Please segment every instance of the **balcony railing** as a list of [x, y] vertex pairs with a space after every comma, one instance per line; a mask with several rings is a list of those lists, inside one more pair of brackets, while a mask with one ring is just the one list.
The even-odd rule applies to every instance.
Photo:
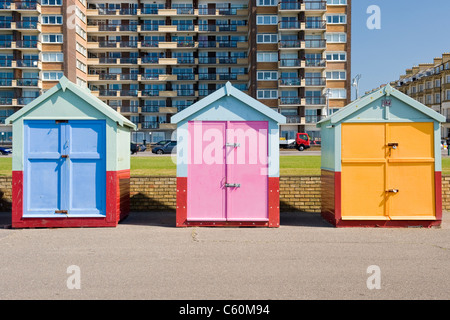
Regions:
[[217, 74], [215, 73], [200, 73], [198, 74], [199, 76], [199, 80], [216, 80], [217, 76]]
[[308, 86], [325, 86], [326, 84], [326, 78], [324, 77], [305, 77], [305, 85]]
[[281, 97], [280, 100], [280, 104], [283, 105], [299, 105], [301, 103], [301, 99], [300, 98], [296, 96], [297, 97]]
[[14, 79], [0, 79], [0, 86], [12, 86], [12, 80]]
[[141, 96], [159, 96], [159, 91], [161, 90], [157, 89], [145, 89], [141, 91]]
[[216, 57], [199, 57], [199, 64], [216, 64]]
[[16, 79], [16, 85], [19, 86], [38, 86], [39, 80], [40, 79], [34, 78], [24, 78], [20, 79]]
[[0, 62], [0, 67], [11, 67], [12, 65], [12, 60], [10, 59], [1, 59]]
[[159, 127], [159, 123], [156, 121], [144, 121], [139, 123], [141, 123], [141, 128], [144, 129], [158, 129]]
[[158, 31], [160, 25], [158, 24], [141, 24], [141, 31]]
[[152, 113], [158, 113], [159, 111], [159, 106], [145, 106], [145, 105], [141, 107], [141, 112]]
[[159, 80], [159, 74], [157, 73], [143, 73], [145, 74], [141, 74], [141, 80]]
[[99, 63], [102, 64], [113, 64], [117, 63], [117, 59], [116, 58], [102, 57], [100, 58], [99, 59]]
[[280, 40], [279, 43], [279, 47], [282, 48], [301, 48], [302, 45], [302, 41], [300, 40]]
[[120, 110], [121, 112], [132, 113], [138, 113], [139, 109], [137, 106], [123, 106], [125, 107], [121, 107]]
[[139, 42], [135, 41], [121, 41], [120, 43], [120, 47], [123, 48], [137, 48], [137, 43]]
[[177, 27], [177, 31], [194, 31], [194, 25], [192, 24], [180, 24], [176, 25]]
[[211, 94], [217, 90], [215, 89], [199, 89], [199, 96], [209, 96], [207, 95]]
[[39, 96], [34, 96], [36, 97], [23, 97], [17, 98], [17, 104], [20, 105], [26, 105], [30, 103]]
[[17, 29], [37, 29], [38, 27], [38, 22], [36, 21], [19, 21], [15, 23]]
[[226, 24], [210, 25], [212, 24], [202, 24], [198, 25], [198, 31], [221, 32], [225, 31], [230, 32], [230, 31], [233, 32], [238, 31], [238, 27], [241, 26], [245, 27], [246, 25]]
[[305, 10], [326, 10], [327, 6], [327, 1], [304, 1], [305, 6]]
[[194, 64], [195, 62], [195, 58], [193, 57], [177, 57], [177, 62], [180, 64]]
[[301, 25], [300, 21], [281, 21], [279, 24], [279, 28], [282, 29], [300, 29]]
[[1, 97], [0, 98], [0, 105], [12, 105], [13, 103], [13, 98]]
[[191, 73], [186, 73], [188, 74], [176, 74], [177, 78], [177, 80], [195, 80], [195, 74]]
[[306, 115], [305, 118], [305, 122], [308, 123], [316, 123], [324, 119], [325, 117], [325, 115]]
[[218, 60], [219, 60], [219, 64], [236, 64], [237, 62], [237, 58], [235, 57], [219, 57]]
[[138, 90], [134, 89], [130, 89], [132, 90], [120, 90], [120, 96], [125, 97], [123, 96], [128, 96], [137, 97], [138, 95]]
[[159, 43], [159, 41], [157, 40], [145, 40], [141, 42], [141, 47], [145, 48], [146, 47], [150, 47], [157, 48]]
[[176, 8], [177, 12], [177, 14], [194, 14], [194, 8]]
[[306, 97], [305, 99], [306, 105], [325, 105], [326, 103], [326, 97], [322, 96], [320, 97]]
[[178, 40], [177, 43], [177, 47], [195, 47], [195, 41], [191, 40]]
[[180, 96], [195, 96], [195, 90], [193, 89], [177, 89], [179, 90], [175, 90], [177, 91], [177, 95]]
[[326, 20], [315, 20], [309, 21], [307, 20], [305, 24], [305, 28], [308, 29], [326, 29]]
[[326, 48], [326, 40], [324, 39], [314, 39], [312, 40], [305, 40], [305, 47], [308, 48]]
[[11, 9], [11, 2], [9, 1], [10, 2], [6, 1], [1, 1], [0, 4], [0, 9]]
[[280, 7], [280, 10], [300, 10], [301, 8], [301, 2], [299, 1], [283, 1], [279, 3]]
[[285, 116], [286, 118], [286, 123], [288, 124], [301, 123], [301, 117], [298, 115], [287, 115]]
[[36, 10], [37, 8], [38, 3], [37, 2], [25, 1], [21, 1], [19, 2], [15, 2], [15, 5], [16, 9], [27, 10]]
[[0, 29], [10, 29], [11, 27], [11, 22], [9, 21], [0, 21]]
[[160, 57], [153, 57], [149, 56], [151, 57], [142, 57], [141, 59], [141, 63], [152, 64], [158, 64], [159, 58]]
[[19, 48], [37, 48], [38, 46], [39, 41], [37, 40], [18, 40], [20, 41], [16, 41], [16, 47]]
[[280, 66], [285, 67], [297, 67], [301, 66], [301, 59], [280, 59]]
[[298, 77], [292, 78], [291, 77], [287, 78], [285, 77], [286, 78], [281, 77], [283, 78], [280, 78], [280, 85], [291, 86], [296, 86], [301, 85], [301, 78]]
[[117, 94], [118, 90], [99, 90], [99, 96], [117, 96]]
[[120, 64], [137, 64], [138, 60], [137, 58], [120, 58]]
[[326, 60], [324, 59], [305, 59], [305, 66], [308, 67], [325, 67], [326, 65]]

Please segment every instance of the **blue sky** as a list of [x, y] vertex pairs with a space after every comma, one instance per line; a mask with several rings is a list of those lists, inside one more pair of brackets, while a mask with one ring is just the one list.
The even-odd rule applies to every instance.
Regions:
[[[450, 39], [447, 34], [450, 29], [450, 0], [352, 0], [352, 78], [357, 74], [361, 74], [362, 78], [359, 83], [360, 95], [385, 83], [395, 80], [409, 68], [420, 63], [431, 63], [435, 57], [441, 57], [443, 52], [450, 52]], [[366, 23], [370, 15], [365, 12], [370, 5], [378, 5], [381, 10], [381, 30], [371, 30], [367, 28]], [[356, 97], [353, 91], [352, 100]]]

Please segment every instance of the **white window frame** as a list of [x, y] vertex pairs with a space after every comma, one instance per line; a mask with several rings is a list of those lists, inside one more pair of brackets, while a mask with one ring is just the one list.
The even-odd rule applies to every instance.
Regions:
[[77, 58], [76, 65], [77, 68], [85, 73], [87, 72], [87, 68], [86, 64], [85, 64], [79, 60]]
[[[346, 62], [347, 60], [347, 52], [343, 51], [337, 51], [335, 52], [326, 52], [325, 54], [325, 58], [330, 62]], [[339, 59], [335, 60], [336, 59], [333, 59], [333, 55], [334, 55], [337, 54]], [[346, 59], [342, 60], [340, 58], [343, 53]], [[331, 55], [331, 57], [332, 59], [328, 60], [327, 57], [327, 55]]]
[[64, 62], [64, 56], [63, 52], [43, 52], [42, 55], [42, 62]]
[[329, 89], [329, 93], [330, 93], [329, 99], [346, 99], [347, 97], [347, 90], [345, 89], [339, 89], [335, 88], [333, 89]]
[[[347, 15], [345, 14], [329, 14], [325, 16], [327, 17], [326, 18], [327, 24], [346, 24], [347, 22]], [[334, 17], [338, 17], [338, 22], [334, 22]]]
[[[257, 81], [277, 81], [278, 79], [278, 71], [266, 70], [268, 71], [257, 71]], [[269, 77], [266, 77], [267, 76]]]
[[[43, 25], [62, 25], [63, 23], [63, 15], [43, 15], [41, 20]], [[51, 22], [49, 21], [51, 19], [54, 18], [55, 20], [55, 22]], [[59, 19], [57, 18], [60, 18], [60, 22], [56, 21]], [[49, 20], [48, 21], [48, 22], [43, 21], [45, 20]]]
[[272, 99], [278, 99], [278, 90], [276, 89], [259, 89], [261, 90], [257, 90], [257, 99], [263, 100]]
[[64, 74], [64, 72], [62, 71], [43, 71], [42, 74], [42, 80], [45, 81], [58, 81]]
[[[336, 32], [334, 33], [326, 33], [326, 37], [327, 43], [347, 43], [347, 34], [343, 32]], [[341, 38], [344, 37], [344, 40]]]
[[258, 33], [257, 36], [257, 43], [264, 44], [269, 44], [278, 43], [278, 34], [274, 33]]
[[347, 0], [327, 0], [327, 5], [337, 5], [335, 6], [342, 5], [347, 5]]
[[[347, 78], [347, 74], [346, 70], [329, 70], [327, 71], [326, 72], [326, 77], [327, 81], [329, 80], [333, 81], [334, 80], [346, 80]], [[338, 75], [337, 76], [337, 77], [334, 76]], [[344, 77], [341, 76], [344, 75]]]
[[278, 52], [258, 52], [257, 55], [257, 62], [277, 62], [278, 60]]
[[[42, 43], [63, 43], [63, 34], [42, 34]], [[53, 42], [48, 40], [51, 40], [49, 39], [46, 40], [46, 37], [50, 37], [52, 36], [56, 36], [56, 40], [58, 40]]]
[[[41, 5], [48, 6], [62, 6], [62, 4], [63, 0], [42, 0], [41, 3]], [[54, 3], [49, 3], [52, 2]]]
[[277, 6], [278, 4], [278, 0], [257, 0], [257, 6]]
[[[278, 23], [278, 16], [276, 15], [257, 15], [257, 25], [277, 25]], [[265, 23], [265, 19], [267, 18], [269, 19], [269, 23]]]

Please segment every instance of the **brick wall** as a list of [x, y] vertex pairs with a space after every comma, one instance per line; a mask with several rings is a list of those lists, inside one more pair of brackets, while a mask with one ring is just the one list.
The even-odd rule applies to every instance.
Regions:
[[[130, 182], [131, 212], [139, 211], [168, 210], [174, 211], [176, 208], [176, 177], [141, 176], [132, 176]], [[280, 178], [280, 207], [282, 211], [320, 212], [321, 201], [320, 176], [286, 176]], [[11, 211], [11, 192], [12, 178], [4, 176], [0, 178], [0, 212]], [[442, 190], [443, 210], [450, 211], [450, 176], [442, 176]]]

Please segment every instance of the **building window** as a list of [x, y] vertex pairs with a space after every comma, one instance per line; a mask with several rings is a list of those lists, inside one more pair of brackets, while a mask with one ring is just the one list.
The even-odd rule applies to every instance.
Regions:
[[80, 53], [86, 57], [87, 57], [87, 51], [85, 47], [79, 43], [77, 41], [76, 46], [76, 50]]
[[61, 34], [44, 34], [43, 33], [42, 38], [43, 43], [63, 43], [63, 35]]
[[257, 34], [257, 43], [277, 43], [278, 41], [278, 34]]
[[81, 37], [86, 40], [86, 31], [83, 29], [77, 24], [76, 25], [76, 33]]
[[347, 22], [347, 18], [346, 14], [331, 14], [326, 16], [327, 24], [346, 24]]
[[436, 93], [435, 96], [435, 103], [440, 103], [441, 102], [441, 98], [439, 93]]
[[327, 5], [347, 5], [347, 0], [327, 0]]
[[64, 53], [54, 52], [56, 53], [50, 52], [44, 52], [46, 53], [42, 53], [42, 61], [45, 62], [63, 62], [64, 55], [62, 54]]
[[257, 25], [277, 25], [278, 21], [278, 16], [274, 15], [257, 15]]
[[347, 37], [346, 33], [327, 33], [326, 35], [326, 39], [328, 43], [346, 43], [347, 41]]
[[52, 24], [61, 25], [63, 21], [63, 16], [61, 15], [43, 15], [42, 18], [42, 24]]
[[329, 92], [330, 93], [329, 98], [332, 99], [346, 99], [347, 97], [347, 90], [345, 89], [330, 89]]
[[77, 85], [84, 87], [87, 87], [87, 82], [84, 80], [78, 77], [77, 78]]
[[42, 74], [42, 79], [45, 80], [56, 81], [60, 79], [63, 75], [63, 72], [61, 71], [44, 71]]
[[77, 68], [86, 73], [87, 72], [87, 68], [86, 64], [83, 63], [79, 60], [78, 59], [76, 63], [77, 67]]
[[263, 90], [257, 90], [257, 99], [277, 99], [278, 97], [278, 90], [269, 89], [265, 89]]
[[276, 71], [258, 71], [257, 74], [257, 80], [260, 81], [277, 81], [278, 79], [278, 72]]
[[257, 62], [277, 62], [278, 60], [278, 52], [258, 52], [257, 55]]
[[61, 6], [62, 4], [62, 0], [42, 0], [41, 3], [41, 5], [56, 6]]
[[79, 19], [83, 22], [86, 23], [86, 16], [81, 10], [79, 7], [76, 7], [76, 14]]
[[347, 57], [347, 56], [346, 52], [327, 52], [326, 55], [326, 60], [329, 61], [333, 62], [334, 61], [346, 61]]
[[346, 80], [346, 71], [344, 70], [335, 70], [331, 71], [327, 71], [326, 74], [326, 79], [329, 80]]
[[278, 0], [257, 0], [257, 6], [276, 6], [278, 4]]
[[437, 88], [441, 86], [441, 80], [440, 79], [436, 79], [435, 82], [435, 87], [437, 87]]
[[432, 99], [432, 95], [428, 94], [430, 95], [426, 95], [426, 104], [432, 104], [433, 103]]

